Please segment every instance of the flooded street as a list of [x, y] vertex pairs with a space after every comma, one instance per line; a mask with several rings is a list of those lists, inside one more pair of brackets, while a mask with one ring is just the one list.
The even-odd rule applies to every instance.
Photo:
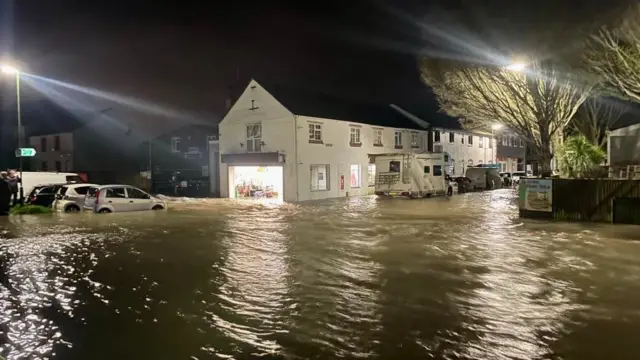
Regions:
[[640, 359], [637, 336], [640, 331], [640, 247], [638, 227], [523, 221], [517, 218], [516, 195], [511, 189], [498, 191], [422, 200], [380, 200], [370, 197], [332, 200], [316, 203], [279, 205], [213, 200], [175, 204], [171, 211], [132, 214], [29, 216], [0, 219], [0, 353], [8, 359], [370, 359]]

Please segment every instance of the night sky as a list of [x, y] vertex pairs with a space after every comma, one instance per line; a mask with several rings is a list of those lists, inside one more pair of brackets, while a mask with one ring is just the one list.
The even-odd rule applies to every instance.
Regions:
[[467, 43], [506, 53], [545, 49], [549, 53], [567, 50], [576, 39], [575, 30], [605, 22], [618, 0], [608, 1], [606, 10], [598, 1], [517, 1], [395, 1], [277, 2], [259, 5], [248, 2], [189, 1], [173, 2], [140, 1], [0, 0], [2, 12], [2, 53], [12, 55], [28, 65], [28, 71], [43, 76], [148, 100], [166, 106], [199, 114], [203, 118], [216, 121], [222, 118], [229, 85], [237, 92], [243, 89], [250, 78], [271, 78], [296, 84], [305, 83], [323, 91], [364, 100], [405, 105], [426, 116], [434, 116], [438, 106], [426, 87], [421, 83], [415, 60], [421, 51], [446, 57], [471, 51], [448, 37], [452, 35]]

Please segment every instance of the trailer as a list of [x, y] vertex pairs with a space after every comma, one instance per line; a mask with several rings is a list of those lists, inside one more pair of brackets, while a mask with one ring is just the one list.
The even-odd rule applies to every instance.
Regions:
[[394, 153], [370, 154], [369, 157], [376, 167], [375, 186], [375, 194], [381, 196], [399, 196], [413, 198], [420, 198], [441, 195], [453, 195], [453, 188], [446, 179], [446, 165], [443, 153]]

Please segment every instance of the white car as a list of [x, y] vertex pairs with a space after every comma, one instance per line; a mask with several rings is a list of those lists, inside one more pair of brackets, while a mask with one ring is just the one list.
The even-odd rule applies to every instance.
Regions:
[[79, 212], [83, 208], [86, 194], [90, 188], [98, 187], [100, 185], [94, 184], [88, 184], [83, 183], [79, 184], [69, 184], [61, 187], [56, 194], [54, 202], [52, 206], [54, 210], [64, 212]]
[[84, 203], [84, 209], [99, 213], [123, 212], [153, 210], [162, 210], [167, 208], [166, 202], [132, 186], [124, 185], [103, 185], [101, 186], [91, 187], [88, 191]]

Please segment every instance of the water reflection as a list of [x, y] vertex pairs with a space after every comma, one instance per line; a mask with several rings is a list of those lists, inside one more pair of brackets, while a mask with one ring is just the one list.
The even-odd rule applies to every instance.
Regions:
[[314, 359], [345, 358], [411, 359], [432, 358], [471, 359], [524, 359], [537, 358], [624, 359], [638, 357], [634, 334], [640, 330], [640, 307], [634, 299], [640, 294], [640, 243], [637, 228], [519, 221], [515, 209], [515, 194], [509, 190], [416, 201], [354, 198], [295, 205], [210, 200], [175, 205], [172, 211], [159, 213], [0, 218], [0, 354], [10, 359], [155, 358], [159, 359], [262, 358]]

